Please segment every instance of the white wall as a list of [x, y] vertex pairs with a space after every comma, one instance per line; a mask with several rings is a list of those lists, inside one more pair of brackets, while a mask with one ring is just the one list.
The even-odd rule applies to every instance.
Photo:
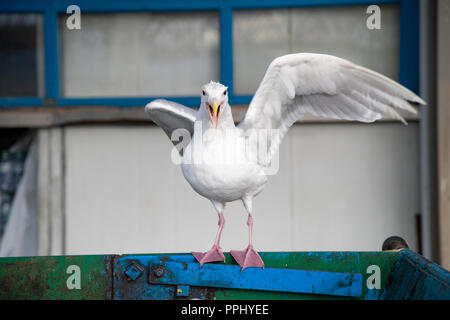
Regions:
[[[418, 124], [413, 122], [406, 126], [395, 123], [370, 124], [303, 124], [292, 127], [280, 148], [280, 172], [271, 178], [265, 190], [254, 201], [254, 245], [258, 251], [366, 250], [379, 250], [384, 239], [394, 234], [404, 237], [413, 249], [417, 249], [414, 215], [419, 209]], [[185, 252], [210, 249], [217, 230], [217, 215], [209, 201], [196, 194], [184, 179], [180, 168], [170, 162], [171, 143], [161, 129], [153, 126], [84, 125], [65, 127], [66, 168], [66, 254]], [[222, 239], [222, 248], [227, 251], [246, 247], [248, 240], [245, 210], [240, 202], [230, 203], [225, 212], [226, 223]]]

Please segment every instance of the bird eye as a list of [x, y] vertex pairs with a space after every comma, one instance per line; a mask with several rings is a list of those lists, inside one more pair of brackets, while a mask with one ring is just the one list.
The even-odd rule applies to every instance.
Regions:
[[206, 93], [203, 89], [202, 91], [202, 95], [206, 95]]
[[223, 93], [223, 95], [227, 95], [227, 91], [226, 89]]

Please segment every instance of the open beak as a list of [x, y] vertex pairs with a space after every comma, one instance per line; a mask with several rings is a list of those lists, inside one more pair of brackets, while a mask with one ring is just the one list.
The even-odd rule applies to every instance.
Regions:
[[222, 105], [217, 106], [217, 104], [215, 101], [212, 107], [210, 106], [212, 105], [208, 105], [208, 109], [211, 122], [214, 127], [217, 128], [219, 122], [220, 114], [220, 109]]

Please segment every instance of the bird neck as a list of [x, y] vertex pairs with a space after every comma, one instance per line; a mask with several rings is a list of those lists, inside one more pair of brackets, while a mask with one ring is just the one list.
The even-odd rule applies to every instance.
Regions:
[[226, 105], [225, 105], [219, 121], [218, 128], [228, 129], [229, 128], [234, 128], [235, 126], [231, 110], [231, 108], [226, 101]]

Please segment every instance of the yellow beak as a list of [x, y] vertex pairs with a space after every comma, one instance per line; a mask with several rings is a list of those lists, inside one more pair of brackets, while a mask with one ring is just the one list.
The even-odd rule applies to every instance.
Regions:
[[212, 116], [210, 113], [210, 119], [212, 124], [214, 125], [214, 121], [213, 117], [214, 117], [216, 121], [215, 122], [215, 127], [217, 128], [219, 121], [220, 115], [219, 111], [219, 107], [215, 101], [212, 108], [213, 114]]

